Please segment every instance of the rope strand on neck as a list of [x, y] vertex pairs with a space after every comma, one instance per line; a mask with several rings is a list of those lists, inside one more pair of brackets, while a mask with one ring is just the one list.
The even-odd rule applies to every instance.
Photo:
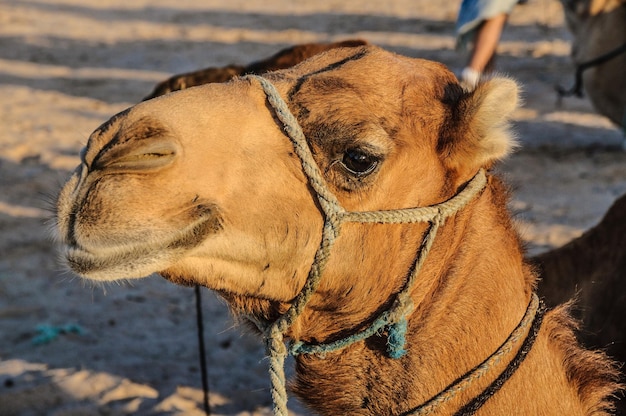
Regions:
[[525, 359], [534, 344], [543, 320], [545, 309], [544, 305], [540, 301], [539, 309], [535, 310], [535, 314], [527, 336], [516, 355], [503, 372], [480, 394], [473, 399], [453, 416], [473, 416], [478, 409], [491, 397], [496, 393], [513, 374]]
[[[537, 316], [541, 317], [543, 315], [538, 314], [540, 303], [538, 296], [533, 292], [531, 299], [523, 317], [518, 325], [501, 346], [496, 351], [480, 364], [452, 383], [442, 391], [425, 403], [407, 413], [402, 416], [423, 416], [428, 415], [435, 411], [440, 405], [449, 401], [455, 397], [458, 393], [468, 388], [472, 382], [484, 376], [490, 369], [499, 364], [506, 355], [512, 351], [532, 323], [537, 321], [541, 324], [541, 318], [536, 320]], [[534, 340], [536, 332], [530, 331], [528, 339]], [[465, 415], [463, 412], [455, 414], [455, 416]], [[467, 407], [466, 411], [470, 411]]]

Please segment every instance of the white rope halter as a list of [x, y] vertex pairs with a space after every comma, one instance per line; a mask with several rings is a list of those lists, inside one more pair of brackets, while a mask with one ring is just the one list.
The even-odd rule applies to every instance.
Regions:
[[393, 210], [360, 212], [350, 212], [345, 210], [327, 186], [319, 168], [316, 164], [301, 127], [272, 83], [260, 76], [248, 75], [243, 78], [259, 82], [283, 127], [285, 134], [289, 137], [302, 164], [303, 170], [316, 194], [324, 215], [324, 223], [321, 242], [316, 254], [305, 284], [286, 312], [273, 322], [261, 322], [255, 318], [250, 318], [262, 331], [270, 361], [269, 370], [272, 387], [272, 396], [274, 404], [274, 415], [279, 416], [288, 416], [284, 368], [284, 360], [288, 353], [284, 340], [284, 334], [302, 312], [310, 298], [317, 288], [329, 257], [331, 248], [339, 233], [344, 222], [374, 223], [405, 223], [428, 222], [430, 226], [424, 238], [420, 249], [410, 270], [407, 281], [390, 308], [384, 312], [365, 330], [333, 343], [317, 345], [293, 344], [291, 350], [292, 354], [326, 352], [340, 349], [380, 332], [385, 328], [388, 335], [388, 353], [393, 358], [398, 358], [404, 354], [405, 334], [407, 326], [406, 318], [413, 308], [410, 291], [431, 248], [438, 230], [447, 218], [455, 214], [464, 207], [485, 188], [487, 181], [485, 172], [481, 169], [459, 193], [445, 202], [431, 206]]

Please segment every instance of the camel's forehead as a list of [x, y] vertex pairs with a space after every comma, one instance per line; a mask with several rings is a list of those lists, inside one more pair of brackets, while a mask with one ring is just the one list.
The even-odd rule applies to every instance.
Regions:
[[324, 117], [332, 118], [330, 114], [342, 108], [352, 116], [364, 116], [369, 113], [370, 118], [393, 116], [394, 112], [398, 118], [402, 108], [424, 109], [428, 113], [438, 111], [439, 105], [448, 86], [458, 84], [456, 77], [441, 63], [403, 56], [372, 46], [368, 46], [360, 48], [339, 49], [320, 55], [294, 68], [293, 83], [287, 94], [288, 99], [296, 112], [298, 106], [303, 106], [312, 111], [320, 110]]
[[360, 121], [385, 119], [393, 124], [401, 121], [409, 109], [435, 117], [443, 116], [441, 105], [446, 90], [451, 84], [458, 85], [456, 77], [442, 64], [430, 61], [402, 56], [373, 46], [367, 46], [360, 48], [336, 49], [317, 56], [289, 70], [272, 74], [267, 77], [279, 85], [296, 117], [302, 122], [322, 119], [328, 122], [334, 119], [351, 119], [353, 124]]

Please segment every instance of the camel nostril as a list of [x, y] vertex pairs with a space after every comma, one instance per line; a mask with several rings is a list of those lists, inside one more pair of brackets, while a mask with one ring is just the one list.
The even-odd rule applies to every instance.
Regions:
[[92, 134], [83, 158], [90, 171], [100, 170], [127, 171], [149, 170], [161, 168], [171, 163], [180, 152], [178, 142], [172, 135], [169, 129], [158, 120], [151, 117], [142, 117], [130, 122], [123, 122], [116, 116]]
[[131, 154], [118, 159], [106, 167], [112, 169], [133, 170], [139, 170], [152, 169], [162, 167], [170, 163], [174, 159], [176, 154], [174, 151], [160, 150], [154, 150], [154, 151], [137, 154]]
[[178, 152], [177, 145], [172, 141], [164, 138], [157, 140], [151, 140], [131, 146], [122, 146], [118, 148], [109, 149], [94, 162], [93, 169], [104, 169], [118, 171], [130, 171], [149, 170], [161, 168], [173, 162]]

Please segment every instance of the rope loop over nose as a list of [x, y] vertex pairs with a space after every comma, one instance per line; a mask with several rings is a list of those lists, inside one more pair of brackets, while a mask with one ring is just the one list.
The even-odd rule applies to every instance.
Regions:
[[305, 136], [296, 118], [291, 112], [274, 85], [263, 77], [252, 75], [247, 75], [244, 79], [256, 80], [260, 83], [265, 93], [279, 120], [282, 122], [284, 131], [291, 141], [294, 146], [294, 150], [301, 162], [304, 172], [317, 195], [320, 204], [324, 212], [327, 217], [334, 213], [338, 214], [344, 211], [334, 194], [328, 190], [322, 174], [314, 159]]
[[[448, 218], [463, 208], [483, 190], [487, 183], [486, 172], [481, 169], [457, 195], [447, 201], [433, 206], [403, 209], [359, 212], [346, 211], [328, 187], [310, 149], [301, 127], [274, 85], [265, 78], [255, 75], [247, 75], [242, 79], [259, 82], [276, 116], [282, 124], [283, 131], [293, 144], [295, 152], [300, 159], [303, 171], [316, 195], [324, 216], [324, 222], [321, 241], [303, 288], [294, 299], [286, 312], [273, 322], [262, 322], [254, 316], [249, 318], [263, 332], [270, 363], [270, 376], [275, 416], [288, 416], [284, 369], [284, 360], [289, 351], [292, 355], [305, 354], [316, 354], [323, 355], [328, 352], [336, 351], [377, 334], [387, 333], [387, 352], [390, 358], [399, 359], [405, 354], [406, 333], [408, 324], [407, 318], [414, 308], [410, 292], [432, 246], [438, 230]], [[426, 222], [429, 226], [420, 248], [408, 273], [407, 281], [388, 310], [382, 313], [365, 329], [340, 340], [323, 344], [292, 343], [288, 352], [284, 343], [284, 335], [302, 312], [312, 295], [317, 289], [331, 253], [332, 246], [340, 234], [343, 222], [391, 224]]]

